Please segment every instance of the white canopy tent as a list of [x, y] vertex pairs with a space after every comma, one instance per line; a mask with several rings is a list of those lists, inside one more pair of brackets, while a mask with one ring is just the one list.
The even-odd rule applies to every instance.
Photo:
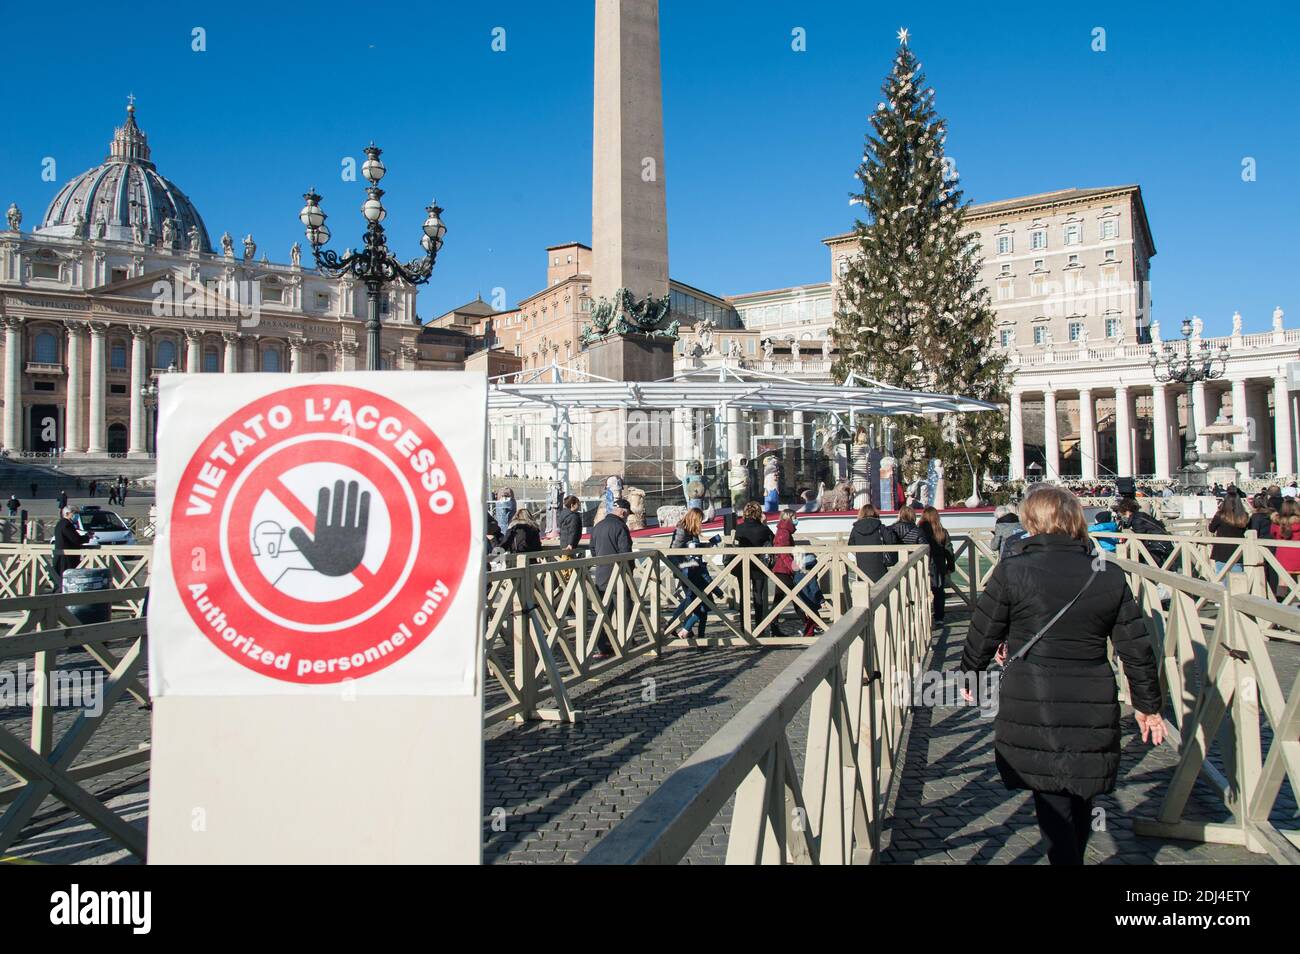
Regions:
[[888, 417], [914, 415], [999, 411], [996, 405], [964, 396], [904, 390], [854, 375], [847, 384], [803, 382], [776, 375], [738, 368], [725, 363], [715, 368], [700, 368], [651, 382], [613, 381], [580, 370], [554, 363], [548, 367], [491, 378], [489, 392], [489, 417], [550, 411], [557, 476], [567, 494], [569, 481], [571, 412], [623, 410], [654, 411], [711, 410], [718, 433], [715, 442], [718, 460], [727, 446], [727, 432], [742, 412], [782, 412], [831, 415], [838, 421], [848, 417], [851, 428], [857, 415]]

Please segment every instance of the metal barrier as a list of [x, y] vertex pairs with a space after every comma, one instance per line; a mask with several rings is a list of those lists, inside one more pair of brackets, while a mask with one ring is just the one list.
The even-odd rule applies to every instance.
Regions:
[[[893, 691], [894, 673], [907, 672], [925, 657], [931, 642], [928, 549], [917, 546], [878, 583], [853, 583], [854, 606], [583, 858], [589, 864], [674, 863], [680, 860], [734, 793], [735, 799], [727, 850], [727, 863], [845, 863], [873, 861], [878, 852], [882, 818], [899, 752], [908, 704]], [[796, 767], [788, 736], [789, 726], [803, 706], [811, 702], [803, 770]]]
[[[0, 662], [31, 657], [30, 742], [0, 725], [0, 768], [18, 780], [0, 788], [0, 806], [8, 805], [0, 817], [0, 854], [14, 843], [46, 797], [52, 795], [142, 859], [145, 854], [145, 834], [126, 822], [80, 784], [87, 780], [149, 761], [149, 743], [87, 761], [75, 761], [114, 706], [128, 695], [141, 705], [149, 705], [147, 690], [138, 680], [146, 660], [146, 623], [143, 610], [148, 591], [142, 587], [69, 594], [55, 594], [0, 600], [0, 617], [17, 614], [6, 634], [0, 638]], [[53, 690], [58, 653], [83, 649], [109, 676], [93, 712], [85, 707], [55, 742], [54, 723], [58, 701]], [[67, 611], [69, 607], [106, 604], [121, 604], [120, 619], [84, 625]]]

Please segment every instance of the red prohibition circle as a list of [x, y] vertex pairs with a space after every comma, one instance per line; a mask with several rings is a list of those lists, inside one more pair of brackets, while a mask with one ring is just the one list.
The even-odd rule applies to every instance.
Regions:
[[[455, 597], [467, 567], [470, 542], [470, 507], [459, 472], [438, 435], [411, 411], [384, 395], [351, 386], [319, 384], [284, 389], [248, 403], [212, 429], [189, 459], [178, 485], [170, 521], [170, 563], [180, 598], [196, 626], [222, 653], [254, 672], [288, 682], [324, 685], [369, 675], [396, 663], [434, 632]], [[274, 589], [251, 561], [250, 524], [255, 503], [290, 469], [315, 462], [335, 463], [363, 475], [383, 497], [391, 525], [386, 553], [375, 573], [358, 568], [359, 590], [346, 596], [321, 602], [303, 601]], [[315, 508], [295, 507], [288, 491], [279, 497], [307, 529]], [[439, 514], [430, 504], [434, 490], [448, 494], [452, 505]], [[276, 410], [291, 417], [279, 430], [268, 424]], [[266, 662], [290, 654], [286, 670]], [[312, 662], [309, 671], [299, 672], [299, 663]], [[352, 414], [338, 414], [346, 401]], [[223, 517], [229, 536], [222, 540]]]
[[[256, 603], [283, 618], [288, 618], [316, 627], [340, 623], [361, 614], [391, 591], [408, 561], [414, 528], [409, 519], [408, 490], [402, 487], [395, 475], [368, 451], [358, 455], [356, 446], [331, 439], [318, 438], [284, 446], [271, 452], [250, 467], [245, 485], [230, 504], [223, 556], [233, 574]], [[362, 567], [353, 574], [363, 586], [345, 597], [325, 602], [300, 600], [273, 587], [252, 561], [251, 525], [254, 509], [264, 493], [273, 493], [297, 518], [307, 532], [314, 534], [314, 505], [306, 506], [286, 489], [279, 493], [277, 474], [283, 474], [301, 465], [322, 462], [339, 464], [365, 476], [379, 491], [381, 499], [370, 504], [389, 507], [391, 532], [389, 548], [379, 569], [373, 573]], [[394, 520], [392, 510], [400, 514], [405, 520]], [[257, 480], [260, 474], [270, 471], [267, 479]]]

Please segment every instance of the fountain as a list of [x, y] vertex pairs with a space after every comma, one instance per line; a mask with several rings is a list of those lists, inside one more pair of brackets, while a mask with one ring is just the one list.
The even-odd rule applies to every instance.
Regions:
[[1199, 461], [1210, 466], [1206, 477], [1209, 483], [1225, 485], [1236, 482], [1239, 476], [1235, 464], [1252, 459], [1255, 455], [1253, 451], [1237, 451], [1232, 449], [1234, 436], [1246, 432], [1244, 428], [1225, 419], [1221, 408], [1219, 414], [1214, 423], [1203, 427], [1201, 432], [1207, 439], [1211, 449], [1199, 455]]

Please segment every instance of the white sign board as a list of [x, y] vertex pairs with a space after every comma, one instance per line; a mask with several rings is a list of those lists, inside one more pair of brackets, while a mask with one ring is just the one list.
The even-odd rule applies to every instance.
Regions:
[[338, 694], [340, 683], [355, 682], [356, 692], [393, 695], [474, 694], [480, 677], [477, 633], [482, 601], [486, 380], [480, 375], [440, 372], [399, 374], [374, 372], [341, 374], [167, 375], [160, 379], [158, 517], [149, 604], [151, 695]]
[[477, 862], [481, 856], [482, 768], [482, 617], [487, 395], [484, 375], [458, 372], [351, 372], [334, 374], [174, 374], [160, 377], [156, 532], [149, 602], [149, 680], [154, 703], [148, 857], [152, 863]]

